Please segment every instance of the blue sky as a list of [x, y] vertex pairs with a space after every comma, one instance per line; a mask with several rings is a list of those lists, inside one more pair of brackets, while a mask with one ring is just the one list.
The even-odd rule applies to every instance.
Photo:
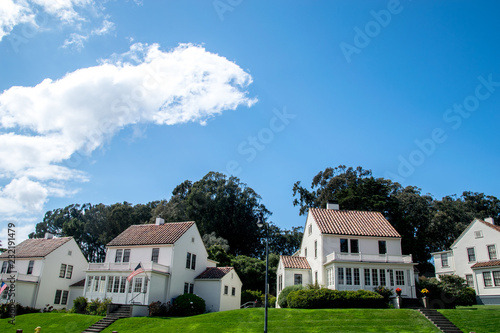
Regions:
[[273, 213], [271, 220], [284, 229], [305, 224], [293, 205], [292, 186], [298, 180], [309, 187], [313, 176], [323, 169], [344, 164], [372, 169], [375, 177], [386, 177], [406, 185], [416, 185], [437, 198], [470, 190], [500, 197], [500, 183], [496, 173], [499, 162], [500, 84], [498, 1], [482, 1], [480, 6], [472, 1], [250, 1], [246, 0], [182, 1], [3, 0], [0, 9], [0, 213], [3, 236], [9, 221], [17, 225], [18, 241], [24, 239], [47, 210], [85, 202], [109, 204], [126, 201], [134, 204], [169, 198], [174, 187], [187, 179], [197, 181], [211, 170], [235, 175], [262, 196], [262, 201]]

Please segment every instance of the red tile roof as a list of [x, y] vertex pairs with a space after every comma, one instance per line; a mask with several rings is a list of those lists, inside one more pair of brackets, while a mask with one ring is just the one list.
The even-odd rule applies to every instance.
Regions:
[[196, 279], [220, 279], [222, 278], [232, 270], [233, 270], [233, 267], [208, 267], [207, 269], [198, 276], [197, 275]]
[[[38, 239], [28, 239], [22, 242], [15, 247], [15, 258], [25, 258], [44, 257], [46, 256], [64, 244], [72, 239], [72, 237], [58, 237], [60, 238], [44, 239], [46, 238]], [[0, 258], [7, 258], [10, 252], [6, 251], [0, 255]]]
[[483, 262], [478, 262], [475, 264], [471, 266], [471, 268], [475, 268], [486, 267], [500, 266], [500, 260], [489, 260], [491, 261]]
[[478, 221], [486, 225], [495, 230], [500, 232], [500, 226], [495, 225], [490, 223], [483, 220], [478, 219]]
[[383, 237], [402, 237], [394, 228], [385, 218], [380, 212], [358, 211], [337, 210], [329, 209], [310, 208], [309, 212], [313, 217], [317, 224], [321, 233], [326, 234], [349, 235]]
[[118, 246], [141, 245], [168, 244], [174, 244], [195, 222], [173, 222], [171, 223], [166, 223], [162, 225], [151, 224], [133, 225], [129, 227], [106, 245], [108, 246]]
[[306, 258], [307, 257], [294, 256], [290, 256], [280, 255], [280, 260], [282, 261], [284, 268], [301, 269], [310, 269], [310, 266]]

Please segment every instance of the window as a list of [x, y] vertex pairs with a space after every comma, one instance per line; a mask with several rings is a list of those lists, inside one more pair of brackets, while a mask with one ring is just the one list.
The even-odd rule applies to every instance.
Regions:
[[281, 291], [283, 289], [282, 284], [283, 280], [282, 282], [283, 277], [282, 274], [280, 274], [278, 280], [278, 290]]
[[498, 287], [499, 285], [500, 287], [500, 271], [494, 271], [492, 272], [494, 281], [494, 285]]
[[73, 255], [72, 254], [72, 252], [70, 249], [67, 254], [69, 256]]
[[318, 283], [318, 273], [319, 272], [315, 271], [315, 283]]
[[345, 284], [344, 283], [344, 269], [340, 267], [337, 269], [338, 277], [338, 283], [341, 285]]
[[186, 268], [189, 269], [191, 266], [191, 253], [187, 252], [186, 264]]
[[62, 305], [66, 305], [67, 303], [67, 302], [69, 291], [63, 291], [62, 295], [61, 302]]
[[364, 269], [364, 283], [367, 287], [368, 286], [371, 284], [370, 273], [370, 269]]
[[340, 239], [340, 249], [341, 253], [348, 253], [348, 240], [346, 239]]
[[354, 285], [360, 285], [360, 273], [359, 268], [355, 268], [353, 269], [354, 275], [353, 273], [354, 277]]
[[333, 277], [335, 270], [334, 272], [333, 268], [329, 268], [326, 272], [326, 278], [328, 282], [329, 287], [330, 286], [333, 286]]
[[351, 249], [351, 253], [359, 253], [359, 251], [358, 240], [356, 239], [351, 239], [350, 241]]
[[498, 258], [497, 257], [496, 249], [495, 245], [489, 245], [487, 246], [489, 257], [490, 260], [494, 260]]
[[159, 249], [160, 248], [153, 248], [152, 251], [151, 261], [155, 263], [158, 263]]
[[192, 270], [195, 270], [196, 266], [196, 255], [194, 254], [192, 254], [191, 267]]
[[194, 293], [194, 284], [190, 284], [189, 287], [189, 293], [192, 294]]
[[311, 235], [312, 233], [312, 225], [311, 223], [308, 227], [308, 234]]
[[378, 274], [377, 269], [372, 269], [372, 278], [373, 286], [377, 286], [378, 284]]
[[129, 294], [132, 293], [133, 280], [132, 279], [129, 283], [128, 281], [128, 292]]
[[61, 264], [60, 272], [59, 276], [60, 278], [64, 278], [65, 277], [66, 269], [66, 264]]
[[6, 271], [9, 269], [8, 268], [8, 266], [9, 262], [7, 261], [3, 261], [1, 272], [2, 273], [10, 273]]
[[393, 271], [392, 269], [388, 269], [387, 271], [389, 275], [390, 285], [393, 286], [394, 286], [394, 278]]
[[114, 280], [113, 291], [114, 293], [118, 293], [119, 291], [120, 281], [120, 277], [116, 276], [115, 276]]
[[28, 267], [27, 272], [28, 275], [32, 274], [34, 265], [34, 262], [35, 261], [31, 260], [30, 259]]
[[302, 274], [294, 274], [294, 285], [302, 285]]
[[55, 298], [54, 300], [54, 304], [60, 304], [62, 292], [62, 290], [56, 290]]
[[234, 296], [236, 295], [236, 288], [234, 287], [232, 287], [232, 291], [231, 295]]
[[226, 284], [224, 287], [224, 295], [228, 295], [228, 288], [229, 288]]
[[473, 288], [473, 276], [470, 274], [469, 274], [465, 275], [465, 276], [467, 284], [467, 286]]
[[380, 285], [385, 286], [386, 286], [386, 276], [385, 271], [384, 269], [380, 269], [379, 271], [380, 275]]
[[318, 250], [317, 252], [317, 242], [315, 239], [314, 246], [314, 256], [316, 259], [318, 255], [317, 254]]
[[146, 293], [147, 292], [148, 282], [148, 278], [146, 277], [144, 278], [143, 293]]
[[66, 276], [67, 279], [71, 279], [72, 275], [73, 267], [72, 265], [68, 265], [67, 267]]
[[483, 234], [481, 230], [476, 231], [474, 232], [475, 238], [482, 238], [483, 236]]
[[[109, 276], [108, 279], [107, 292], [112, 292], [113, 288], [113, 281], [114, 277], [113, 276]], [[131, 290], [128, 291], [131, 292]]]
[[386, 241], [382, 240], [379, 240], [378, 242], [379, 254], [386, 254], [387, 252]]
[[123, 253], [123, 258], [122, 262], [124, 263], [128, 263], [129, 262], [130, 254], [130, 249], [125, 249]]
[[442, 253], [441, 256], [441, 266], [444, 267], [449, 267], [448, 258], [448, 254], [446, 253]]
[[475, 252], [474, 248], [467, 248], [468, 260], [470, 262], [474, 262], [476, 261]]
[[483, 272], [483, 276], [484, 284], [485, 287], [492, 287], [492, 280], [491, 273], [489, 272]]
[[307, 257], [307, 248], [305, 248], [304, 251], [304, 256]]
[[126, 277], [121, 277], [120, 282], [121, 280], [120, 284], [120, 288], [119, 292], [121, 293], [125, 293], [126, 283]]
[[137, 276], [135, 279], [134, 292], [139, 293], [141, 292], [142, 282], [142, 277], [137, 278]]
[[396, 284], [399, 285], [405, 285], [404, 276], [404, 271], [400, 270], [396, 270]]
[[94, 280], [94, 287], [93, 291], [96, 292], [98, 292], [99, 288], [99, 284], [100, 280], [99, 281], [99, 276], [96, 276]]
[[187, 283], [184, 283], [184, 294], [187, 294], [189, 291], [189, 283], [185, 282]]
[[87, 282], [87, 292], [90, 292], [93, 279], [93, 276], [89, 276]]
[[100, 293], [104, 293], [105, 291], [106, 278], [105, 276], [101, 276], [100, 279], [101, 280], [100, 283], [100, 287], [99, 291]]
[[116, 249], [115, 259], [115, 263], [121, 263], [122, 259], [123, 251], [122, 249], [118, 249], [117, 251]]
[[352, 270], [353, 269], [349, 268], [344, 269], [346, 270], [346, 284], [348, 285], [352, 285]]

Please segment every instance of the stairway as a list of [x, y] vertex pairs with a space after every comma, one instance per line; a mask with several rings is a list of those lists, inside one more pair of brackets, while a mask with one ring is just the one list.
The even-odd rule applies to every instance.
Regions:
[[93, 333], [100, 332], [109, 326], [117, 320], [121, 318], [126, 318], [131, 316], [131, 310], [132, 310], [130, 305], [120, 305], [117, 309], [99, 321], [95, 323], [81, 333]]
[[420, 312], [429, 320], [436, 326], [445, 333], [462, 333], [462, 331], [458, 328], [439, 312], [433, 309], [419, 309]]

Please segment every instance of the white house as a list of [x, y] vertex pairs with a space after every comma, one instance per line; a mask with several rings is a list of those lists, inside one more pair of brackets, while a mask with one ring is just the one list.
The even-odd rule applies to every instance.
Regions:
[[434, 260], [435, 271], [437, 276], [448, 274], [456, 274], [466, 279], [468, 285], [476, 290], [477, 299], [479, 304], [500, 304], [500, 263], [498, 251], [500, 243], [500, 226], [495, 225], [492, 218], [488, 218], [484, 220], [474, 219], [450, 247], [451, 250], [432, 253]]
[[195, 283], [196, 294], [206, 300], [207, 306], [207, 311], [212, 312], [239, 309], [241, 301], [241, 291], [242, 283], [238, 275], [232, 267], [209, 267], [197, 277], [196, 276]]
[[[216, 262], [209, 259], [206, 250], [195, 222], [186, 222], [164, 223], [164, 219], [156, 218], [156, 224], [132, 225], [107, 244], [106, 258], [104, 263], [90, 263], [86, 272], [86, 280], [84, 290], [84, 296], [88, 299], [103, 298], [111, 298], [113, 303], [122, 304], [135, 304], [148, 305], [152, 302], [159, 301], [163, 303], [171, 302], [178, 296], [185, 293], [194, 293], [205, 299], [208, 311], [216, 311], [239, 308], [241, 293], [241, 284], [235, 282], [240, 280], [233, 268], [218, 268], [219, 274], [209, 279], [205, 279], [207, 268], [216, 268]], [[230, 286], [236, 289], [232, 298], [225, 298], [224, 288], [220, 288], [207, 291], [208, 280], [216, 281], [220, 284]], [[127, 277], [135, 270], [140, 262], [144, 272], [133, 277], [131, 281], [127, 281]], [[228, 281], [226, 275], [219, 273], [227, 271], [234, 281]]]
[[[42, 308], [49, 304], [57, 309], [72, 308], [72, 301], [77, 295], [71, 295], [70, 286], [85, 277], [84, 271], [87, 267], [87, 261], [74, 239], [70, 237], [53, 238], [51, 234], [46, 234], [44, 239], [27, 239], [15, 247], [15, 267], [9, 267], [8, 252], [4, 252], [0, 257], [1, 267], [0, 280], [8, 284], [10, 275], [15, 277], [15, 301], [24, 306], [29, 306], [37, 308]], [[8, 302], [6, 290], [1, 296], [0, 303]]]
[[382, 285], [394, 290], [398, 287], [402, 289], [402, 295], [410, 298], [416, 297], [415, 290], [414, 264], [411, 255], [402, 255], [401, 246], [401, 236], [379, 212], [354, 211], [340, 210], [338, 204], [329, 202], [326, 209], [310, 208], [308, 214], [300, 249], [292, 256], [280, 256], [277, 272], [277, 295], [286, 287], [291, 285], [315, 283], [328, 288], [338, 290], [372, 290], [377, 286]]

